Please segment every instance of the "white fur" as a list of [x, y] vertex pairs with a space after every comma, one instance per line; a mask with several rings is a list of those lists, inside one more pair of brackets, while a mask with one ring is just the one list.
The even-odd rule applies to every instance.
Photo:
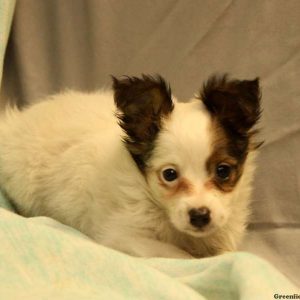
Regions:
[[[113, 96], [111, 91], [101, 91], [91, 94], [70, 91], [47, 99], [21, 112], [14, 110], [7, 111], [0, 123], [0, 186], [12, 200], [22, 215], [29, 216], [49, 216], [78, 229], [100, 243], [132, 255], [148, 257], [154, 256], [187, 258], [213, 255], [228, 251], [235, 250], [244, 230], [247, 217], [250, 192], [250, 186], [253, 170], [253, 153], [250, 154], [244, 168], [244, 173], [233, 192], [226, 195], [216, 191], [209, 191], [203, 186], [207, 176], [205, 169], [205, 162], [212, 150], [211, 118], [198, 99], [187, 103], [175, 103], [175, 107], [170, 117], [164, 121], [164, 126], [157, 139], [155, 149], [149, 163], [151, 171], [145, 177], [139, 170], [121, 140], [123, 133], [114, 114]], [[196, 188], [191, 196], [177, 196], [166, 201], [164, 189], [158, 183], [157, 171], [167, 165], [178, 166], [180, 173], [190, 180]], [[208, 206], [212, 213], [211, 225], [206, 232], [193, 232], [188, 219], [188, 208]]]

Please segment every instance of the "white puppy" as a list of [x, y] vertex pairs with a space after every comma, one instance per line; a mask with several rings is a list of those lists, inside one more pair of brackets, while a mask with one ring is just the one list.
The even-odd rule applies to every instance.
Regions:
[[187, 103], [179, 103], [172, 97], [170, 88], [161, 77], [142, 76], [118, 80], [113, 77], [113, 89], [89, 94], [69, 91], [49, 98], [23, 111], [8, 108], [0, 123], [0, 186], [12, 201], [20, 213], [26, 216], [48, 216], [78, 229], [99, 243], [135, 256], [152, 257], [156, 256], [181, 258], [210, 256], [234, 250], [244, 231], [247, 220], [251, 181], [254, 169], [253, 160], [257, 145], [253, 140], [254, 132], [253, 127], [260, 117], [260, 95], [258, 79], [251, 81], [229, 80], [227, 76], [212, 76], [203, 86], [199, 96]]

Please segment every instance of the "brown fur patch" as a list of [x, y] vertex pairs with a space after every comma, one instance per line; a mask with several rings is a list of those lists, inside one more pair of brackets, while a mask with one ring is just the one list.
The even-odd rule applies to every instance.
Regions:
[[215, 185], [213, 181], [211, 180], [209, 180], [204, 183], [204, 187], [208, 190], [211, 190], [215, 188]]
[[[244, 163], [248, 153], [248, 142], [246, 141], [243, 147], [244, 151], [236, 150], [240, 147], [237, 146], [238, 141], [235, 140], [233, 136], [228, 135], [221, 125], [219, 124], [218, 120], [214, 119], [212, 123], [212, 127], [211, 131], [214, 137], [212, 154], [211, 154], [206, 163], [206, 168], [209, 175], [209, 180], [205, 185], [209, 188], [216, 188], [224, 192], [231, 192], [237, 183], [242, 173]], [[231, 166], [232, 170], [228, 179], [223, 181], [216, 174], [216, 170], [217, 166], [222, 163], [227, 164]]]
[[165, 189], [168, 191], [167, 198], [171, 198], [177, 195], [185, 193], [184, 194], [190, 195], [193, 193], [194, 189], [192, 184], [188, 179], [184, 178], [179, 178], [177, 182], [173, 184], [167, 184], [161, 177], [161, 175], [159, 171], [156, 172], [156, 173], [159, 180], [159, 184]]
[[169, 196], [172, 197], [178, 194], [184, 193], [189, 195], [193, 193], [193, 186], [191, 182], [187, 179], [185, 178], [180, 178], [177, 183], [176, 187]]
[[[212, 76], [203, 86], [200, 99], [212, 116], [212, 132], [214, 136], [212, 155], [207, 159], [206, 167], [210, 178], [207, 184], [208, 188], [214, 186], [224, 192], [231, 192], [237, 183], [242, 174], [244, 164], [249, 151], [257, 149], [260, 144], [251, 142], [257, 131], [252, 129], [259, 119], [261, 114], [260, 103], [261, 96], [258, 78], [251, 80], [230, 80], [226, 74], [222, 76]], [[228, 179], [223, 180], [216, 175], [216, 168], [221, 162], [231, 166], [232, 170]]]

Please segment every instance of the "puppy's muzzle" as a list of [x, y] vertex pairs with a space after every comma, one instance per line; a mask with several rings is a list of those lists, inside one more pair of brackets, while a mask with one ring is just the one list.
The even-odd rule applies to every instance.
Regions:
[[211, 219], [210, 212], [210, 210], [206, 207], [201, 207], [197, 209], [191, 209], [189, 212], [190, 222], [194, 227], [201, 228], [209, 224]]

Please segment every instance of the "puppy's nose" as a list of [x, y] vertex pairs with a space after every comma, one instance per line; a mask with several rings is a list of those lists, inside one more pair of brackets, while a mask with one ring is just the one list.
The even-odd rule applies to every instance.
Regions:
[[197, 209], [191, 209], [189, 212], [190, 219], [190, 223], [194, 226], [200, 228], [206, 225], [210, 222], [210, 210], [206, 207], [201, 207]]

